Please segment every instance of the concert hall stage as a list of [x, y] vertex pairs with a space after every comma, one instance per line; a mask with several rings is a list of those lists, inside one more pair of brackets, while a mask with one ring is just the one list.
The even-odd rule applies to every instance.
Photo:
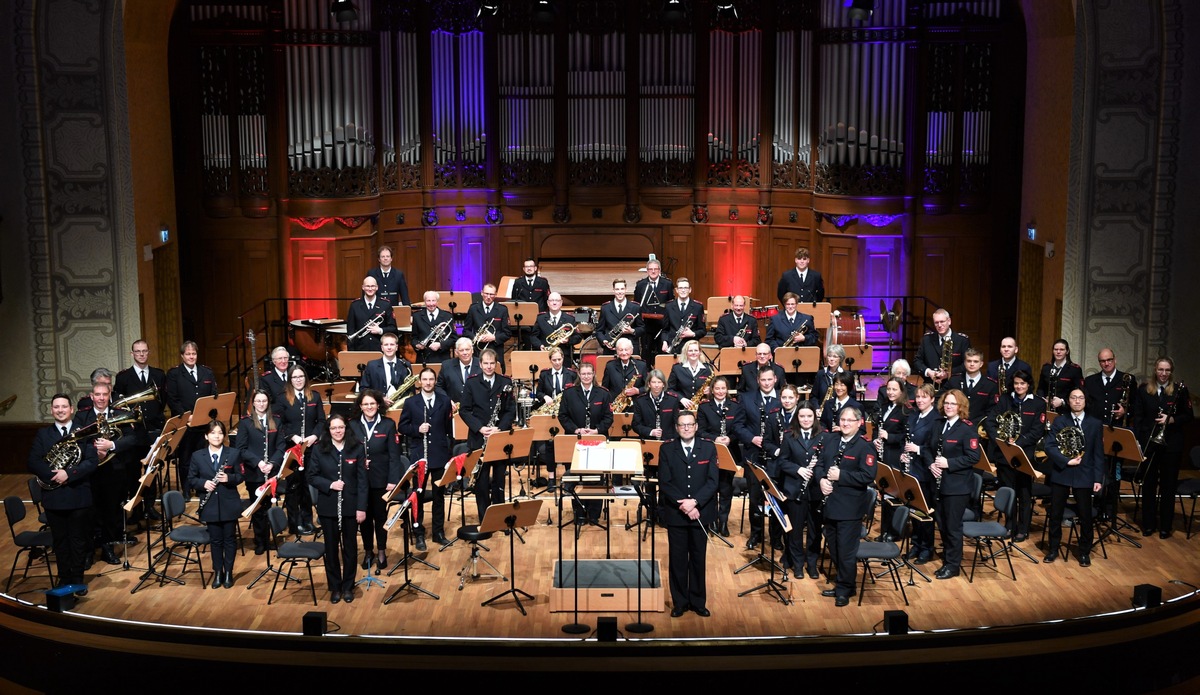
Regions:
[[[190, 570], [184, 586], [155, 584], [130, 595], [142, 571], [98, 563], [87, 573], [90, 591], [69, 614], [42, 610], [49, 581], [41, 567], [21, 581], [19, 568], [9, 597], [0, 600], [0, 625], [7, 651], [1, 689], [20, 687], [52, 692], [89, 681], [96, 672], [133, 675], [146, 667], [143, 655], [156, 658], [154, 672], [169, 674], [159, 685], [188, 692], [202, 688], [207, 671], [245, 684], [270, 663], [268, 673], [296, 680], [368, 671], [447, 672], [579, 675], [615, 683], [622, 674], [636, 674], [639, 684], [683, 682], [689, 672], [761, 670], [773, 680], [802, 672], [847, 683], [884, 684], [896, 677], [920, 676], [926, 686], [942, 683], [989, 693], [1007, 685], [1059, 683], [1067, 677], [1114, 692], [1198, 692], [1200, 664], [1193, 656], [1200, 637], [1200, 568], [1196, 558], [1200, 535], [1187, 540], [1180, 529], [1168, 540], [1135, 536], [1143, 549], [1109, 539], [1107, 560], [1097, 546], [1090, 569], [1073, 561], [1038, 565], [1015, 553], [1016, 582], [1003, 570], [979, 568], [973, 584], [965, 576], [929, 583], [916, 574], [907, 589], [909, 607], [887, 578], [868, 585], [862, 604], [839, 608], [820, 594], [827, 581], [789, 577], [790, 606], [761, 591], [739, 598], [738, 594], [767, 580], [767, 571], [757, 567], [733, 574], [752, 558], [736, 518], [731, 519], [733, 550], [713, 539], [708, 552], [708, 619], [690, 613], [672, 619], [667, 611], [643, 614], [654, 630], [640, 636], [624, 629], [638, 618], [634, 613], [580, 613], [590, 632], [577, 636], [562, 632], [574, 615], [550, 612], [551, 571], [558, 554], [558, 535], [544, 524], [530, 529], [516, 546], [516, 587], [533, 595], [524, 617], [511, 601], [479, 605], [513, 585], [492, 578], [458, 589], [458, 574], [470, 552], [464, 544], [418, 554], [441, 569], [412, 564], [411, 579], [441, 599], [409, 592], [386, 606], [381, 603], [403, 580], [403, 572], [381, 577], [388, 586], [357, 590], [355, 603], [330, 605], [320, 565], [314, 568], [319, 605], [314, 608], [307, 585], [289, 587], [268, 607], [269, 581], [246, 588], [264, 567], [264, 556], [238, 555], [233, 589], [202, 588], [198, 574]], [[612, 557], [635, 558], [637, 534], [624, 528], [636, 508], [613, 506]], [[579, 557], [604, 557], [605, 531], [591, 526], [580, 535]], [[1149, 609], [1130, 608], [1135, 584], [1159, 586], [1164, 605]], [[325, 638], [301, 636], [302, 617], [313, 610], [327, 613], [329, 633]], [[487, 557], [510, 578], [508, 539], [498, 535], [489, 540]], [[884, 635], [882, 620], [887, 610], [907, 612], [910, 635]], [[616, 617], [616, 642], [602, 643], [594, 632], [600, 617]], [[26, 498], [25, 475], [0, 477], [0, 491]], [[135, 567], [146, 566], [145, 533], [128, 557]], [[1021, 546], [1040, 561], [1036, 546], [1044, 516], [1037, 516], [1033, 536]], [[661, 530], [655, 537], [656, 553], [666, 572], [666, 536]], [[0, 566], [10, 566], [14, 550], [10, 541], [0, 549]], [[393, 533], [388, 559], [399, 560], [401, 540]], [[20, 531], [37, 528], [31, 507]], [[566, 558], [572, 557], [569, 530], [563, 536]], [[935, 561], [920, 568], [930, 575], [940, 564]], [[458, 527], [457, 505], [448, 529]]]

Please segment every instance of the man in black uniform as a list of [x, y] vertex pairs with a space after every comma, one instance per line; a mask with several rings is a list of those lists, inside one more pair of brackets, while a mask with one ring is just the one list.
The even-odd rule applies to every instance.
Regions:
[[[564, 434], [586, 435], [607, 433], [613, 422], [613, 414], [609, 406], [609, 391], [594, 384], [594, 366], [589, 362], [582, 362], [580, 366], [578, 384], [564, 391], [558, 416]], [[582, 523], [585, 519], [592, 524], [598, 524], [602, 510], [602, 502], [598, 500], [586, 500], [583, 509], [579, 509], [577, 504], [572, 504], [577, 522]]]
[[658, 472], [660, 499], [660, 520], [667, 528], [669, 551], [669, 581], [672, 600], [672, 617], [679, 617], [689, 609], [702, 617], [712, 615], [706, 607], [706, 562], [707, 536], [706, 528], [716, 521], [716, 493], [718, 485], [718, 466], [715, 446], [709, 441], [697, 438], [696, 415], [688, 411], [679, 414], [676, 420], [677, 438], [665, 443], [660, 450]]
[[512, 287], [512, 299], [521, 302], [536, 302], [539, 312], [546, 312], [548, 308], [548, 299], [550, 292], [548, 280], [538, 274], [539, 266], [533, 258], [526, 258], [523, 263], [523, 276], [515, 280]]
[[857, 569], [856, 550], [860, 537], [862, 519], [867, 512], [870, 499], [867, 490], [875, 482], [875, 449], [858, 434], [863, 418], [860, 409], [849, 407], [842, 410], [838, 416], [839, 436], [829, 435], [812, 475], [819, 481], [819, 488], [825, 499], [823, 514], [826, 543], [837, 571], [835, 588], [824, 590], [822, 596], [835, 598], [835, 606], [842, 607], [848, 605], [850, 597], [854, 595]]
[[[180, 349], [181, 363], [171, 368], [166, 374], [166, 399], [172, 415], [181, 415], [192, 410], [199, 398], [217, 395], [216, 379], [211, 369], [198, 363], [198, 345], [193, 341], [184, 341]], [[187, 477], [187, 470], [192, 453], [197, 449], [204, 445], [203, 434], [206, 427], [198, 425], [188, 429], [181, 439], [178, 449], [179, 480], [184, 481]], [[184, 495], [190, 497], [191, 491], [186, 489]]]
[[718, 320], [713, 339], [720, 348], [732, 347], [747, 347], [755, 345], [760, 341], [757, 320], [745, 312], [747, 301], [746, 296], [738, 296], [732, 297], [730, 311], [722, 315]]
[[1137, 394], [1137, 382], [1133, 375], [1117, 370], [1115, 355], [1111, 349], [1105, 348], [1099, 351], [1098, 358], [1100, 372], [1087, 376], [1084, 380], [1084, 389], [1087, 399], [1086, 413], [1090, 417], [1100, 419], [1105, 425], [1125, 426], [1129, 414], [1125, 405], [1131, 405]]
[[981, 422], [997, 407], [998, 398], [996, 381], [983, 375], [983, 354], [971, 347], [966, 353], [964, 361], [964, 373], [953, 376], [950, 381], [950, 388], [960, 389], [965, 393], [969, 402], [969, 410], [974, 421]]
[[[543, 350], [551, 349], [546, 340], [556, 331], [568, 325], [575, 325], [577, 322], [574, 316], [562, 311], [563, 300], [560, 294], [556, 292], [551, 292], [547, 300], [547, 312], [539, 315], [530, 334], [531, 345], [534, 349]], [[576, 328], [565, 342], [558, 345], [564, 352], [564, 358], [569, 365], [574, 363], [573, 354], [574, 346], [583, 340], [583, 336]]]
[[[779, 444], [770, 438], [774, 431], [769, 423], [776, 422], [782, 406], [776, 386], [777, 381], [775, 372], [769, 368], [761, 368], [757, 376], [757, 388], [752, 392], [741, 396], [741, 402], [744, 413], [737, 436], [741, 447], [741, 452], [747, 461], [766, 467], [769, 458], [764, 456], [764, 452], [774, 452]], [[756, 476], [751, 475], [746, 478], [750, 505], [750, 534], [745, 547], [749, 550], [757, 549], [763, 537], [763, 512], [764, 492]]]
[[[1013, 376], [1018, 370], [1024, 370], [1032, 374], [1033, 370], [1029, 364], [1017, 357], [1018, 347], [1014, 337], [1009, 336], [1002, 339], [1000, 346], [1000, 359], [991, 361], [988, 365], [987, 376], [997, 382], [1001, 398], [1011, 393]], [[1003, 383], [1000, 383], [1000, 376], [1003, 372], [1004, 378]]]
[[[484, 349], [480, 356], [480, 374], [469, 378], [463, 391], [460, 414], [469, 429], [468, 444], [471, 450], [483, 447], [487, 437], [498, 432], [511, 429], [516, 415], [515, 401], [510, 378], [496, 373], [497, 353], [490, 349]], [[480, 463], [480, 469], [476, 479], [476, 494], [478, 518], [482, 519], [490, 504], [504, 502], [504, 483], [506, 476], [506, 461], [500, 460], [490, 464]]]
[[470, 306], [464, 323], [463, 337], [472, 339], [473, 343], [482, 349], [489, 348], [496, 353], [500, 371], [504, 372], [503, 359], [505, 342], [511, 337], [509, 318], [507, 307], [496, 302], [496, 286], [486, 283], [481, 290], [481, 301]]
[[[601, 306], [599, 318], [595, 330], [595, 334], [600, 342], [605, 354], [615, 354], [616, 344], [622, 337], [639, 342], [646, 331], [642, 316], [642, 310], [639, 304], [626, 298], [626, 282], [622, 279], [615, 279], [613, 283], [614, 300]], [[619, 332], [617, 328], [623, 321], [627, 324]]]
[[[89, 551], [93, 528], [92, 501], [90, 478], [96, 469], [97, 461], [95, 450], [90, 440], [79, 443], [81, 458], [76, 466], [52, 471], [45, 458], [53, 446], [76, 429], [72, 422], [73, 412], [70, 399], [66, 394], [60, 393], [52, 396], [51, 411], [55, 423], [39, 430], [35, 436], [28, 458], [28, 470], [42, 482], [58, 487], [43, 492], [42, 501], [53, 539], [59, 586], [70, 584], [83, 584], [84, 559]], [[76, 595], [87, 595], [86, 587]]]
[[450, 457], [451, 450], [452, 404], [446, 393], [436, 388], [436, 377], [432, 369], [424, 368], [419, 375], [420, 392], [407, 400], [402, 408], [399, 426], [400, 432], [407, 437], [408, 450], [413, 461], [425, 456], [427, 463], [426, 479], [432, 486], [432, 540], [443, 546], [448, 542], [444, 532], [445, 508], [443, 488], [435, 483], [441, 478]]
[[824, 301], [825, 291], [821, 274], [817, 271], [810, 268], [810, 254], [809, 249], [802, 247], [795, 252], [795, 269], [784, 272], [777, 285], [777, 297], [782, 305], [787, 292], [797, 295], [799, 301], [804, 303], [819, 302]]
[[[1074, 494], [1080, 526], [1078, 551], [1080, 567], [1090, 567], [1090, 550], [1093, 539], [1093, 517], [1092, 496], [1101, 491], [1104, 472], [1104, 448], [1101, 420], [1085, 416], [1086, 396], [1082, 389], [1071, 389], [1068, 395], [1069, 412], [1055, 419], [1045, 440], [1045, 451], [1053, 466], [1053, 473], [1048, 477], [1052, 491], [1049, 518], [1048, 551], [1042, 562], [1051, 563], [1058, 558], [1062, 535], [1062, 523], [1068, 495]], [[1083, 452], [1064, 452], [1057, 438], [1066, 427], [1077, 427], [1083, 432]]]
[[361, 351], [380, 351], [380, 337], [386, 332], [397, 333], [397, 328], [391, 303], [381, 297], [377, 296], [379, 288], [378, 280], [371, 276], [366, 276], [362, 284], [363, 296], [350, 304], [346, 321], [347, 336], [358, 336], [348, 340], [349, 349]]
[[[112, 548], [116, 545], [125, 543], [122, 505], [125, 501], [128, 484], [129, 468], [137, 466], [136, 452], [143, 447], [143, 440], [131, 426], [132, 414], [127, 411], [117, 411], [110, 408], [111, 391], [107, 384], [99, 383], [92, 387], [91, 397], [94, 408], [76, 414], [73, 421], [75, 430], [94, 424], [102, 418], [118, 431], [120, 436], [110, 438], [102, 434], [93, 441], [97, 460], [102, 461], [111, 454], [109, 462], [98, 469], [92, 479], [93, 501], [97, 525], [100, 531], [101, 557], [110, 565], [120, 564]], [[116, 425], [114, 421], [127, 421], [122, 425]]]
[[632, 358], [633, 344], [629, 338], [622, 338], [617, 341], [616, 350], [617, 358], [608, 362], [605, 368], [602, 380], [602, 384], [610, 393], [613, 400], [622, 395], [634, 398], [645, 391], [645, 382], [647, 371], [646, 362]]
[[642, 307], [643, 312], [655, 315], [655, 317], [647, 319], [639, 314], [639, 320], [644, 319], [645, 345], [638, 344], [641, 354], [648, 362], [656, 354], [659, 346], [656, 339], [663, 327], [662, 315], [666, 304], [670, 302], [673, 295], [673, 281], [661, 275], [661, 264], [652, 254], [646, 265], [647, 276], [637, 282], [634, 289], [633, 300]]
[[[915, 358], [916, 372], [941, 387], [951, 376], [963, 372], [963, 361], [966, 350], [971, 347], [969, 338], [964, 334], [951, 331], [951, 317], [947, 310], [939, 308], [932, 315], [935, 331], [927, 332], [924, 336]], [[946, 372], [941, 369], [941, 362], [947, 340], [949, 343], [951, 371]]]
[[772, 317], [768, 326], [765, 341], [774, 349], [780, 347], [792, 337], [792, 347], [815, 346], [818, 338], [813, 317], [798, 310], [798, 297], [793, 293], [787, 293], [784, 299], [784, 311]]
[[388, 332], [380, 338], [380, 349], [383, 354], [381, 358], [369, 361], [363, 371], [359, 381], [358, 390], [360, 392], [372, 389], [379, 391], [384, 397], [383, 405], [385, 410], [394, 404], [386, 396], [412, 374], [412, 368], [406, 359], [397, 356], [399, 344], [398, 336]]
[[[147, 341], [139, 339], [131, 345], [133, 365], [117, 373], [113, 381], [112, 400], [116, 401], [153, 389], [153, 397], [136, 405], [143, 416], [132, 426], [142, 444], [133, 450], [130, 457], [141, 461], [148, 453], [151, 445], [165, 424], [164, 412], [165, 372], [148, 364], [150, 351]], [[139, 521], [146, 512], [156, 519], [158, 514], [152, 510], [153, 500], [157, 498], [157, 491], [151, 490], [130, 517], [132, 524]], [[131, 466], [127, 469], [126, 494], [131, 496], [136, 490], [140, 471], [140, 466]]]
[[278, 346], [271, 351], [270, 355], [272, 367], [261, 375], [260, 382], [262, 388], [268, 392], [273, 411], [277, 413], [286, 403], [286, 392], [289, 386], [288, 369], [291, 362], [290, 355], [286, 347]]
[[[703, 338], [706, 333], [704, 308], [700, 303], [689, 299], [691, 287], [688, 278], [680, 278], [676, 286], [677, 300], [669, 303], [665, 306], [664, 325], [660, 346], [663, 353], [672, 352], [678, 353], [687, 340]], [[674, 343], [674, 350], [667, 349]]]
[[742, 370], [738, 386], [738, 394], [744, 394], [752, 392], [757, 386], [759, 373], [764, 366], [774, 372], [777, 384], [785, 384], [786, 372], [782, 367], [774, 362], [772, 348], [766, 342], [755, 345], [755, 359], [742, 365]]
[[436, 382], [436, 387], [445, 392], [456, 403], [461, 403], [466, 382], [470, 377], [481, 373], [479, 360], [473, 356], [474, 351], [471, 339], [463, 337], [458, 339], [455, 344], [455, 357], [447, 360], [442, 363]]
[[403, 272], [392, 267], [393, 250], [387, 245], [379, 247], [378, 256], [379, 266], [371, 269], [367, 275], [376, 279], [379, 290], [379, 296], [393, 306], [410, 304], [407, 283]]
[[[438, 305], [440, 294], [434, 291], [424, 292], [424, 309], [413, 313], [412, 318], [412, 340], [417, 359], [423, 364], [439, 363], [450, 358], [455, 336], [453, 316], [448, 312], [442, 311]], [[432, 335], [436, 330], [439, 335]]]

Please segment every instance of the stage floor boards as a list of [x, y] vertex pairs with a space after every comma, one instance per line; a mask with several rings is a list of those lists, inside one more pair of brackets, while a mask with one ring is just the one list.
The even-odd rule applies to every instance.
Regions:
[[[767, 580], [767, 571], [756, 567], [737, 575], [733, 572], [755, 556], [742, 548], [747, 536], [738, 533], [741, 500], [735, 500], [731, 522], [733, 550], [713, 539], [708, 549], [708, 619], [689, 613], [674, 619], [666, 612], [645, 614], [644, 620], [655, 627], [649, 638], [697, 637], [734, 638], [780, 635], [867, 634], [880, 628], [884, 609], [906, 609], [913, 630], [1023, 624], [1128, 609], [1133, 585], [1148, 583], [1162, 587], [1164, 601], [1188, 592], [1188, 587], [1169, 583], [1173, 578], [1200, 586], [1199, 534], [1186, 541], [1179, 514], [1174, 535], [1166, 540], [1137, 537], [1141, 550], [1123, 541], [1107, 543], [1108, 559], [1096, 547], [1091, 568], [1080, 568], [1075, 560], [1040, 565], [1042, 554], [1036, 545], [1044, 518], [1038, 506], [1033, 536], [1021, 545], [1039, 564], [1014, 553], [1015, 583], [1001, 559], [1002, 573], [990, 568], [977, 569], [974, 584], [963, 577], [929, 583], [914, 575], [915, 584], [907, 587], [909, 607], [887, 577], [868, 585], [862, 604], [839, 608], [819, 593], [830, 586], [824, 579], [790, 578], [786, 584], [794, 603], [785, 606], [764, 591], [739, 598], [738, 594]], [[496, 579], [469, 583], [459, 592], [457, 575], [470, 554], [462, 541], [442, 553], [434, 547], [419, 556], [441, 567], [436, 571], [415, 563], [410, 570], [412, 580], [442, 599], [409, 593], [384, 606], [381, 601], [403, 582], [402, 570], [385, 579], [387, 586], [357, 590], [355, 603], [330, 605], [322, 565], [313, 566], [319, 606], [342, 634], [465, 637], [573, 638], [560, 630], [573, 615], [549, 612], [552, 566], [558, 555], [558, 534], [542, 510], [542, 525], [530, 528], [516, 548], [516, 587], [536, 597], [525, 603], [529, 614], [523, 617], [510, 600], [483, 607], [479, 604], [512, 586]], [[264, 579], [250, 591], [246, 586], [264, 568], [264, 557], [253, 555], [251, 540], [246, 555], [236, 558], [236, 583], [232, 590], [201, 588], [199, 575], [190, 570], [184, 586], [152, 584], [131, 595], [142, 571], [97, 562], [87, 574], [91, 593], [75, 607], [79, 613], [168, 624], [299, 633], [303, 614], [314, 609], [307, 585], [292, 585], [268, 607], [269, 581]], [[626, 514], [635, 517], [636, 504], [613, 506], [612, 557], [636, 558], [636, 532], [625, 530]], [[38, 591], [49, 588], [44, 568], [22, 581], [19, 567], [10, 593], [37, 604], [45, 601]], [[579, 540], [579, 557], [604, 558], [605, 533], [590, 526]], [[510, 577], [508, 539], [498, 534], [488, 542], [491, 562]], [[0, 475], [0, 493], [28, 498], [26, 476]], [[146, 567], [145, 533], [129, 555], [133, 566]], [[667, 573], [666, 533], [656, 532], [657, 555]], [[0, 548], [0, 566], [11, 566], [14, 549], [10, 540]], [[389, 542], [389, 561], [400, 558], [402, 541], [395, 532]], [[31, 507], [19, 530], [36, 529], [36, 518]], [[634, 613], [617, 613], [619, 628], [637, 619]], [[581, 614], [579, 621], [594, 627], [599, 613]], [[571, 558], [571, 534], [564, 528], [565, 556]], [[936, 560], [922, 567], [931, 578], [941, 562]], [[459, 526], [457, 505], [447, 535]], [[964, 570], [968, 568], [973, 550], [964, 548]], [[474, 500], [468, 504], [468, 523], [474, 523]], [[1132, 500], [1126, 500], [1125, 514], [1132, 512]], [[642, 552], [650, 553], [648, 538]]]

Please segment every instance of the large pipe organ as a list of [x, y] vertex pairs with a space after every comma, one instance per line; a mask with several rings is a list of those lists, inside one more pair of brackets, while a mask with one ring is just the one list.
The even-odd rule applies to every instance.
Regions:
[[[745, 293], [774, 304], [776, 282], [798, 246], [811, 247], [830, 294], [866, 308], [869, 330], [878, 332], [878, 297], [923, 296], [954, 311], [955, 327], [987, 347], [1012, 328], [1018, 257], [1019, 157], [1025, 50], [1016, 0], [877, 0], [868, 20], [852, 20], [843, 0], [354, 0], [358, 18], [338, 22], [326, 0], [181, 1], [172, 30], [172, 96], [185, 287], [204, 285], [206, 293], [184, 293], [185, 334], [199, 338], [211, 363], [238, 330], [237, 315], [270, 296], [312, 297], [302, 311], [339, 315], [370, 267], [379, 244], [392, 245], [415, 298], [425, 289], [478, 290], [482, 282], [519, 272], [520, 259], [635, 261], [654, 251], [675, 275], [691, 277], [696, 297]], [[210, 264], [225, 268], [230, 282], [208, 283]]]

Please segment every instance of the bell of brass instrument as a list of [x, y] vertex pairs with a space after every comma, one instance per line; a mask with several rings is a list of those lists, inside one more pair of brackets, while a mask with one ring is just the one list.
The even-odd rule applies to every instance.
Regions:
[[153, 385], [142, 391], [122, 398], [112, 403], [111, 407], [114, 409], [128, 410], [131, 406], [153, 400], [157, 397], [157, 389]]
[[495, 330], [494, 321], [489, 321], [480, 328], [472, 340], [472, 344], [475, 349], [479, 349], [483, 336], [488, 335], [495, 336]]
[[382, 324], [385, 312], [381, 311], [374, 317], [368, 321], [359, 329], [347, 337], [347, 341], [353, 341], [366, 335], [371, 328]]
[[[141, 413], [137, 409], [112, 415], [97, 415], [97, 419], [94, 424], [95, 430], [94, 435], [114, 442], [121, 438], [122, 434], [120, 427], [138, 422], [141, 418]], [[115, 449], [110, 451], [98, 462], [102, 464], [107, 462], [115, 455]], [[114, 409], [110, 407], [109, 413], [114, 413]], [[93, 426], [89, 426], [83, 430], [89, 429]]]
[[1133, 378], [1131, 374], [1125, 373], [1122, 378], [1122, 395], [1119, 404], [1125, 414], [1118, 423], [1113, 417], [1113, 425], [1119, 424], [1123, 426], [1128, 419], [1130, 411], [1130, 402], [1132, 390], [1132, 386]]
[[386, 400], [391, 401], [392, 405], [387, 410], [394, 411], [401, 409], [405, 400], [414, 392], [415, 385], [419, 379], [419, 375], [415, 370], [411, 370], [410, 374], [397, 386], [386, 393]]
[[1183, 394], [1182, 393], [1184, 386], [1183, 382], [1177, 382], [1173, 384], [1174, 399], [1167, 410], [1160, 409], [1159, 414], [1161, 415], [1165, 413], [1167, 416], [1163, 423], [1156, 423], [1152, 431], [1149, 444], [1162, 447], [1165, 443], [1166, 421], [1170, 420], [1176, 413], [1177, 405]]
[[517, 403], [520, 421], [528, 424], [528, 420], [533, 411], [532, 383], [524, 380], [513, 380], [517, 386]]
[[611, 349], [614, 347], [615, 343], [622, 335], [625, 329], [630, 328], [634, 318], [631, 313], [627, 313], [605, 336], [604, 345]]
[[576, 324], [564, 323], [547, 336], [545, 340], [545, 344], [542, 349], [549, 350], [555, 347], [560, 347], [565, 343], [569, 341], [576, 331]]
[[440, 323], [432, 329], [428, 337], [415, 347], [424, 349], [429, 345], [435, 342], [442, 343], [449, 336], [453, 329], [453, 319], [449, 319]]
[[1058, 431], [1055, 436], [1055, 440], [1058, 446], [1060, 451], [1066, 458], [1071, 459], [1083, 454], [1084, 450], [1084, 434], [1082, 430], [1074, 425], [1070, 425]]
[[1021, 426], [1021, 416], [1019, 412], [1014, 410], [1008, 410], [996, 416], [997, 436], [998, 440], [1005, 442], [1014, 441], [1020, 436]]
[[803, 324], [798, 330], [791, 333], [788, 337], [781, 345], [781, 347], [794, 347], [797, 340], [803, 339], [807, 331], [807, 324]]

